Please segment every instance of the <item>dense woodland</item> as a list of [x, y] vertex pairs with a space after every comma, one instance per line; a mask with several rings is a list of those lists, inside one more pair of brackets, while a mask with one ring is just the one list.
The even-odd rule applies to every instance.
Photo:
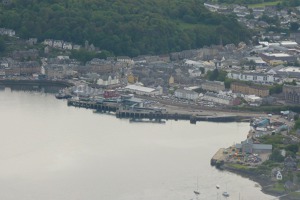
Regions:
[[263, 4], [269, 2], [275, 2], [278, 6], [291, 7], [300, 6], [300, 0], [212, 0], [209, 2], [216, 2], [222, 4], [240, 4], [244, 5], [259, 4]]
[[198, 0], [5, 0], [6, 4], [2, 3], [0, 6], [0, 27], [10, 28], [15, 30], [18, 36], [25, 38], [36, 37], [41, 41], [48, 38], [59, 39], [83, 45], [86, 40], [100, 48], [111, 52], [115, 55], [123, 55], [134, 56], [142, 54], [160, 54], [188, 49], [198, 48], [207, 45], [223, 43], [236, 43], [240, 41], [247, 41], [250, 36], [249, 31], [240, 25], [238, 23], [234, 16], [224, 16], [212, 13], [205, 9], [202, 2]]

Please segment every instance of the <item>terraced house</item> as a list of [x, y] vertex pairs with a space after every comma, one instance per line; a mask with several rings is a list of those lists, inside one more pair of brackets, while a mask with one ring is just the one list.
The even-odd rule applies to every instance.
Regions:
[[239, 82], [235, 82], [231, 84], [231, 90], [235, 93], [240, 93], [246, 95], [255, 95], [261, 97], [265, 97], [269, 96], [269, 88], [262, 86], [253, 85], [249, 85], [242, 83]]

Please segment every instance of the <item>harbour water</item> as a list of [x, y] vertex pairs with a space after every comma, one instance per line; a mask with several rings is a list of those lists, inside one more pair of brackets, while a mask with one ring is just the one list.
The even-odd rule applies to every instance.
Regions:
[[[210, 159], [219, 148], [228, 146], [245, 139], [249, 128], [249, 123], [221, 123], [199, 122], [195, 125], [190, 124], [189, 121], [168, 121], [164, 124], [138, 123], [129, 123], [128, 119], [118, 119], [113, 115], [93, 113], [91, 110], [68, 107], [66, 101], [55, 99], [54, 95], [38, 92], [14, 91], [7, 88], [0, 91], [0, 112], [1, 134], [0, 147], [0, 199], [11, 200], [100, 200], [187, 200], [196, 199], [193, 192], [197, 187], [197, 178], [200, 194], [198, 199], [225, 199], [220, 195], [225, 189], [231, 196], [227, 199], [262, 200], [275, 198], [261, 192], [259, 187], [255, 187], [255, 182], [231, 173], [219, 171], [210, 166]], [[220, 185], [220, 189], [216, 189], [216, 185]]]

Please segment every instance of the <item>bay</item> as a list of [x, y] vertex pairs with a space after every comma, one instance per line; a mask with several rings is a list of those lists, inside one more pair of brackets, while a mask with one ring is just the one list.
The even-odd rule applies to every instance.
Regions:
[[[226, 147], [245, 139], [250, 127], [248, 123], [221, 123], [199, 122], [195, 125], [190, 124], [189, 121], [168, 121], [164, 124], [132, 123], [124, 119], [118, 119], [111, 115], [94, 113], [90, 110], [68, 107], [67, 102], [55, 99], [54, 95], [35, 91], [12, 91], [9, 87], [0, 92], [0, 137], [0, 199], [11, 200], [87, 200], [105, 199], [110, 200], [185, 200], [196, 199], [193, 192], [197, 187], [197, 178], [200, 194], [198, 199], [223, 199], [221, 193], [227, 189], [230, 194], [229, 199], [239, 199], [248, 200], [255, 199], [259, 200], [272, 199], [269, 195], [263, 194], [253, 181], [228, 172], [220, 171], [210, 166], [210, 159], [219, 148]], [[220, 185], [220, 190], [216, 189], [215, 185]]]

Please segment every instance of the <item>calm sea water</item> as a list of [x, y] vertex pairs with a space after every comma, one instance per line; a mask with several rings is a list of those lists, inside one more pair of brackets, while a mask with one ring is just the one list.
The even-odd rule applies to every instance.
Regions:
[[[249, 128], [249, 123], [217, 123], [199, 122], [195, 125], [191, 125], [188, 121], [169, 121], [165, 124], [152, 124], [130, 123], [126, 120], [116, 119], [113, 115], [95, 114], [90, 110], [68, 107], [66, 101], [60, 101], [55, 99], [54, 95], [37, 92], [13, 91], [7, 88], [0, 92], [0, 137], [0, 199], [7, 200], [126, 200], [185, 200], [196, 199], [193, 192], [197, 187], [197, 178], [200, 194], [199, 199], [224, 199], [220, 194], [226, 190], [230, 193], [230, 199], [257, 200], [273, 199], [272, 197], [264, 194], [256, 187], [254, 182], [231, 173], [219, 171], [210, 166], [210, 159], [219, 148], [228, 146], [245, 139]], [[215, 189], [217, 184], [221, 186], [220, 190]]]

